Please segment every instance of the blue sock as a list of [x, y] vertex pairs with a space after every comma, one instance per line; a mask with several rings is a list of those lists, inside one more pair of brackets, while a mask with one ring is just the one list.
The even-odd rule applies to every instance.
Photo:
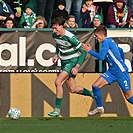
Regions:
[[130, 103], [133, 104], [133, 96], [128, 99], [126, 100]]
[[100, 88], [96, 87], [97, 86], [92, 86], [93, 92], [95, 98], [94, 98], [96, 101], [97, 107], [102, 107], [103, 106], [102, 103], [102, 96]]

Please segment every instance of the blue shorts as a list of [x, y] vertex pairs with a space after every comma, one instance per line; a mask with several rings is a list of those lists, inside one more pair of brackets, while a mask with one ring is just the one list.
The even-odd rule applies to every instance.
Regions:
[[126, 92], [130, 90], [131, 89], [130, 82], [130, 77], [127, 71], [123, 72], [118, 72], [120, 73], [112, 74], [108, 69], [106, 72], [101, 75], [101, 77], [105, 79], [109, 84], [112, 84], [113, 82], [117, 82], [120, 87], [124, 93], [125, 92]]

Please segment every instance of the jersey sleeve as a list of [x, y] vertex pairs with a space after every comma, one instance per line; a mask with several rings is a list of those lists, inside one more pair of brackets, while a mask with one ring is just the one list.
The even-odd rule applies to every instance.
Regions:
[[56, 50], [55, 54], [57, 54], [58, 56], [59, 50], [59, 46], [60, 45], [56, 44]]
[[103, 42], [102, 45], [102, 47], [99, 53], [95, 52], [92, 50], [91, 49], [88, 53], [95, 57], [96, 58], [100, 60], [104, 60], [105, 58], [106, 53], [107, 54], [109, 47], [108, 43]]
[[81, 56], [80, 56], [77, 64], [82, 65], [83, 62], [85, 58], [87, 53], [81, 48], [83, 47], [80, 47], [79, 50], [81, 54]]

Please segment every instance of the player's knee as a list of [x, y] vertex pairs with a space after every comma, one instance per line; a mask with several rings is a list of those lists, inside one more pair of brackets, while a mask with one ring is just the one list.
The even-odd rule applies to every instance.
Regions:
[[124, 95], [126, 99], [129, 99], [132, 95], [131, 91], [129, 90], [128, 92], [124, 92]]
[[125, 94], [125, 96], [126, 100], [130, 98], [131, 96], [129, 94]]
[[60, 82], [56, 80], [55, 83], [55, 85], [56, 87], [61, 86], [61, 82]]

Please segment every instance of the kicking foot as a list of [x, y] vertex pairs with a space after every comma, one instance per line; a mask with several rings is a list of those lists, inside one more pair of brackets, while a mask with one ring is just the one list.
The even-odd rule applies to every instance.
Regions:
[[104, 112], [104, 108], [102, 107], [98, 108], [96, 108], [93, 110], [89, 112], [88, 113], [89, 116], [92, 116], [98, 114], [103, 114]]
[[55, 108], [53, 112], [49, 112], [48, 114], [49, 116], [58, 117], [60, 114], [60, 109], [56, 108]]

